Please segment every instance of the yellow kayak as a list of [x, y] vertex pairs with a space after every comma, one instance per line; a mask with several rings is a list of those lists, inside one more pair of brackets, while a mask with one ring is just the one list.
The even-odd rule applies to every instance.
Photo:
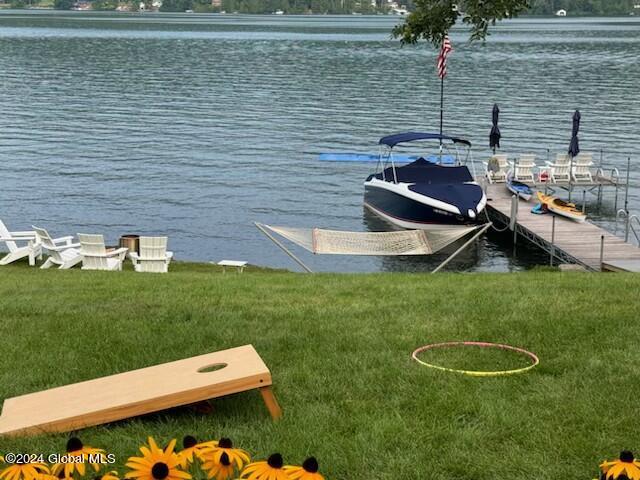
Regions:
[[566, 202], [558, 198], [544, 194], [540, 192], [537, 192], [538, 199], [551, 212], [581, 223], [586, 220], [586, 215], [580, 210], [576, 208], [575, 204]]

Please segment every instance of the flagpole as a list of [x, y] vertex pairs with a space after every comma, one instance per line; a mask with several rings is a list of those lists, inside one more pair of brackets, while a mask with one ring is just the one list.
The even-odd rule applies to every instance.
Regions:
[[[443, 125], [444, 103], [444, 75], [441, 79], [441, 94], [440, 115], [440, 136], [442, 137], [443, 133]], [[442, 149], [443, 145], [442, 139], [441, 137], [440, 140], [440, 153], [442, 153], [443, 147]]]

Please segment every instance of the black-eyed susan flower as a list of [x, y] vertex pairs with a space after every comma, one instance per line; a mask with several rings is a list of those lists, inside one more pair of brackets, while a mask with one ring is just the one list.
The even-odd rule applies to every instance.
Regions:
[[141, 457], [130, 457], [125, 465], [133, 470], [127, 473], [127, 478], [141, 480], [178, 480], [182, 479], [186, 480], [191, 479], [191, 475], [180, 468], [180, 458], [174, 451], [176, 441], [174, 438], [164, 450], [160, 449], [152, 437], [148, 437], [149, 446], [142, 446], [140, 450], [143, 456]]
[[603, 462], [600, 466], [603, 475], [606, 480], [622, 480], [625, 478], [629, 480], [640, 480], [640, 462], [635, 459], [633, 453], [629, 451], [622, 451], [618, 460], [610, 462]]
[[49, 467], [45, 464], [40, 462], [22, 463], [17, 462], [8, 466], [1, 471], [0, 472], [0, 480], [38, 480], [39, 476], [43, 474], [49, 474], [50, 472]]
[[95, 476], [93, 480], [120, 480], [117, 471], [110, 471], [103, 474], [104, 475], [99, 475]]
[[302, 466], [285, 466], [284, 468], [287, 472], [291, 480], [324, 480], [324, 478], [319, 472], [318, 474], [319, 466], [315, 457], [309, 457], [303, 462]]
[[183, 438], [183, 449], [178, 453], [181, 468], [186, 469], [189, 465], [193, 463], [196, 458], [203, 460], [203, 451], [216, 447], [218, 443], [217, 441], [210, 441], [198, 442], [194, 436], [188, 435]]
[[[99, 471], [104, 461], [104, 450], [84, 445], [82, 441], [77, 437], [73, 437], [68, 440], [66, 447], [66, 454], [62, 456], [63, 462], [54, 464], [51, 471], [55, 475], [61, 478], [71, 478], [76, 470], [79, 474], [84, 477], [86, 470], [87, 463], [93, 468], [95, 472]], [[63, 472], [63, 476], [60, 477], [60, 472]]]
[[203, 461], [212, 461], [215, 463], [220, 463], [222, 454], [227, 453], [230, 462], [240, 471], [250, 460], [249, 454], [245, 451], [241, 449], [233, 447], [233, 442], [228, 438], [221, 438], [217, 443], [217, 445], [210, 447], [205, 447], [201, 450]]
[[290, 478], [286, 470], [283, 469], [283, 461], [282, 457], [279, 453], [275, 453], [268, 457], [268, 461], [260, 461], [249, 464], [242, 472], [241, 477], [246, 478], [249, 480], [289, 480]]
[[220, 460], [218, 463], [212, 459], [206, 461], [202, 464], [202, 468], [207, 474], [207, 478], [211, 479], [215, 478], [217, 480], [228, 480], [232, 478], [235, 472], [235, 469], [226, 452], [223, 452], [220, 456]]

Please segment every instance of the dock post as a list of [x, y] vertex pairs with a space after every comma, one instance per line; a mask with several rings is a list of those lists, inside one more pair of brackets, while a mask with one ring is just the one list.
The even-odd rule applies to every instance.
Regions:
[[628, 157], [627, 170], [626, 178], [625, 193], [625, 202], [624, 207], [625, 211], [629, 216], [628, 203], [629, 192], [630, 170], [630, 157]]
[[584, 214], [586, 211], [586, 190], [583, 189], [582, 204], [582, 213]]
[[[603, 193], [602, 179], [600, 179], [599, 182], [598, 191], [598, 195], [597, 199], [598, 209], [600, 209], [602, 202], [602, 191]], [[599, 171], [603, 173], [602, 174], [604, 177], [603, 164], [603, 159], [604, 155], [602, 147], [600, 150], [600, 158]]]
[[553, 264], [555, 253], [555, 231], [556, 219], [555, 215], [553, 215], [552, 220], [552, 231], [551, 238], [550, 259], [550, 266], [553, 266]]
[[519, 206], [519, 200], [517, 195], [512, 195], [511, 212], [511, 217], [509, 227], [513, 231], [513, 235], [514, 249], [517, 242], [517, 222]]
[[625, 242], [628, 242], [630, 227], [630, 217], [629, 212], [625, 210]]
[[570, 165], [570, 175], [568, 187], [568, 201], [571, 202], [572, 190], [573, 167], [573, 162], [574, 158], [575, 157], [571, 156]]
[[600, 256], [600, 261], [599, 266], [600, 264], [600, 269], [602, 272], [602, 268], [604, 256], [604, 248], [605, 236], [601, 234]]

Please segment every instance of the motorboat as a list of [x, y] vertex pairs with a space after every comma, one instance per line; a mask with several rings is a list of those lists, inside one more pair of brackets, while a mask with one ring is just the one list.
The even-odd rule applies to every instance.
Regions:
[[[364, 205], [378, 216], [398, 227], [409, 229], [430, 229], [460, 224], [476, 223], [480, 214], [486, 206], [486, 195], [467, 165], [470, 163], [473, 170], [473, 160], [471, 156], [471, 143], [466, 139], [433, 133], [415, 132], [406, 132], [380, 138], [380, 154], [376, 169], [377, 173], [372, 174], [365, 180]], [[394, 159], [394, 148], [401, 144], [406, 144], [425, 140], [438, 141], [440, 146], [437, 154], [422, 156], [408, 164], [400, 166]]]

